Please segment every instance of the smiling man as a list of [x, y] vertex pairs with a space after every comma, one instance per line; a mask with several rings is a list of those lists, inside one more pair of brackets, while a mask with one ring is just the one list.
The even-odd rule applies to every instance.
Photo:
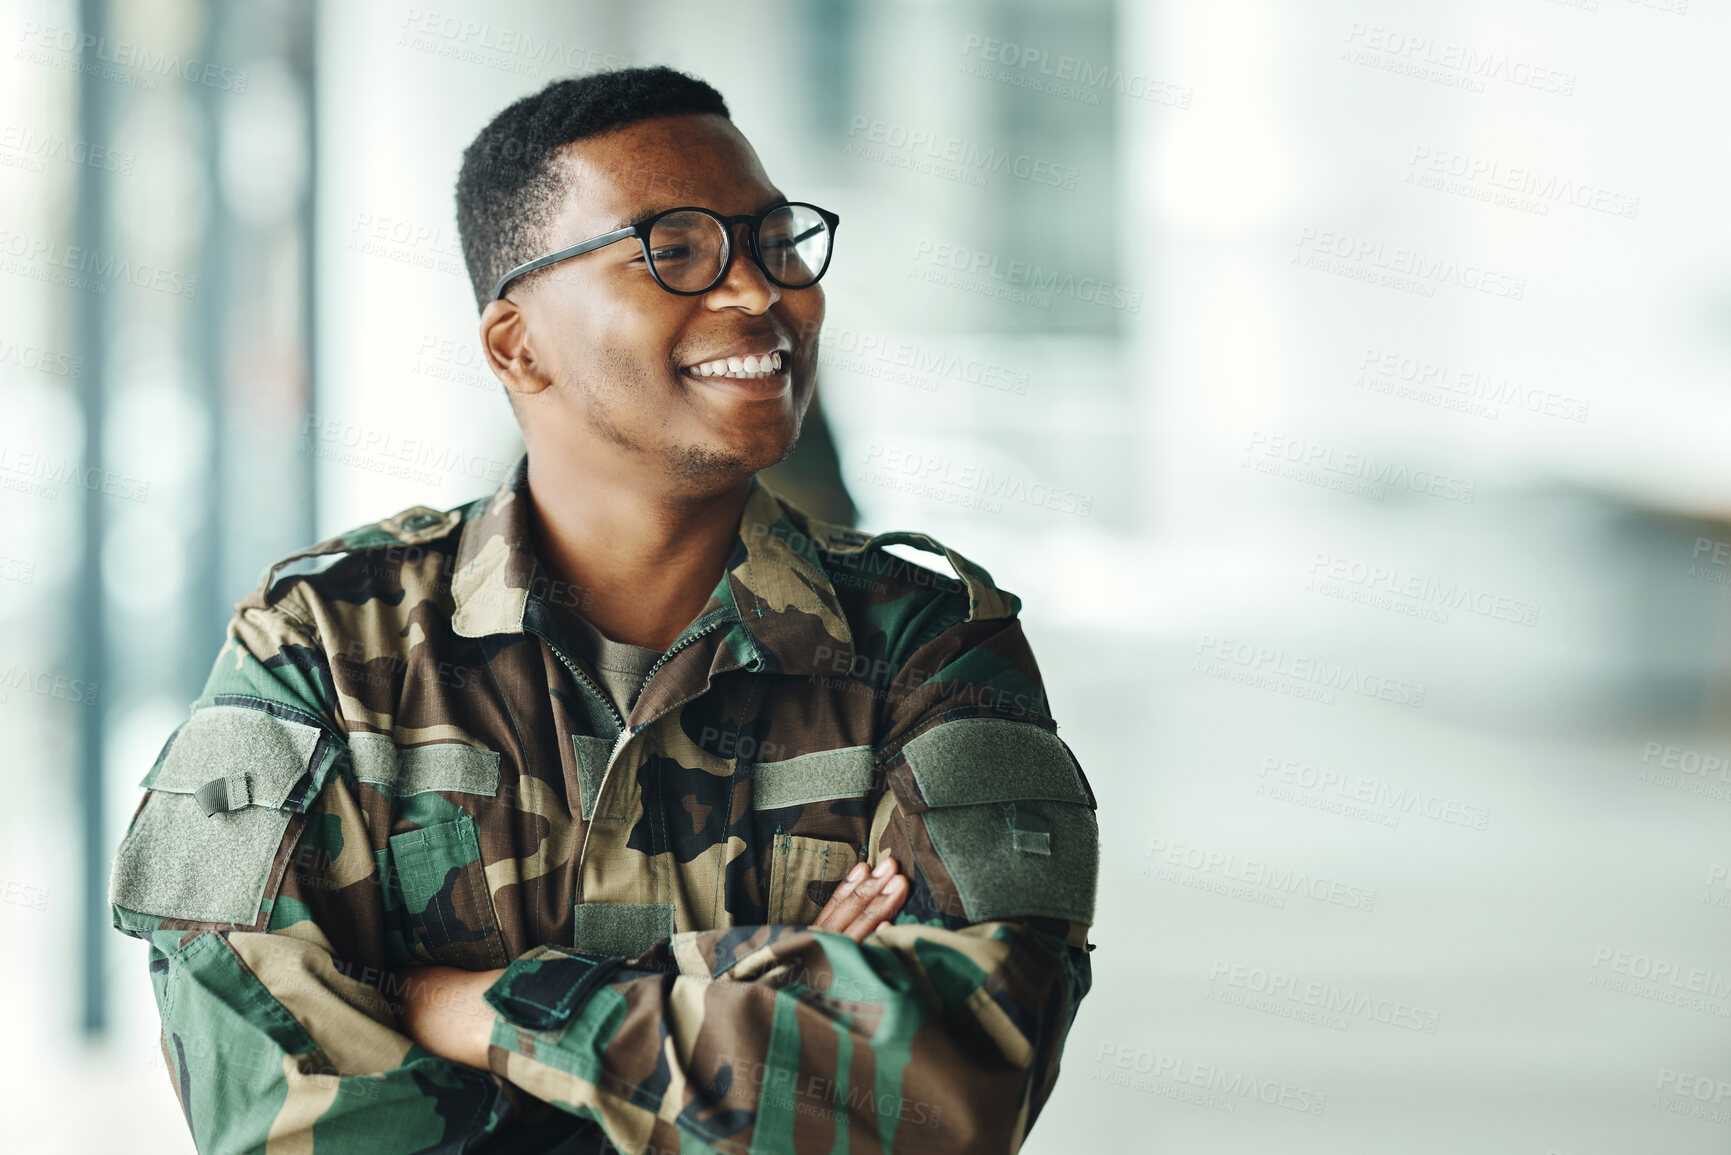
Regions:
[[[445, 512], [418, 506], [277, 562], [237, 610], [205, 690], [158, 757], [114, 867], [115, 925], [148, 941], [166, 1064], [200, 1151], [883, 1152], [1016, 1150], [1054, 1087], [1063, 1041], [1090, 980], [1087, 941], [1098, 867], [1093, 796], [1050, 713], [1014, 598], [971, 562], [920, 533], [862, 534], [806, 516], [755, 477], [790, 453], [812, 396], [836, 214], [783, 196], [709, 85], [668, 69], [634, 69], [557, 82], [501, 112], [464, 154], [457, 209], [487, 355], [521, 426], [527, 452], [495, 494]], [[945, 558], [954, 579], [885, 551], [900, 542]]]

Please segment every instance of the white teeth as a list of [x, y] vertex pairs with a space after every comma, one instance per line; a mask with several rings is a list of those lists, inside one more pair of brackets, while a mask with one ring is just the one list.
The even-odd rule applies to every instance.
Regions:
[[697, 376], [723, 376], [739, 378], [761, 378], [780, 372], [781, 368], [780, 350], [761, 355], [749, 355], [714, 360], [690, 367], [688, 371]]

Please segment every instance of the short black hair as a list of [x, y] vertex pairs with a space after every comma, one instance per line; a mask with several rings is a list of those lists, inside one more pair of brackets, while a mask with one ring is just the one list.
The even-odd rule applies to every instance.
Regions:
[[556, 151], [566, 144], [599, 135], [652, 117], [712, 113], [731, 119], [722, 95], [703, 80], [664, 66], [619, 69], [553, 81], [539, 91], [508, 106], [483, 129], [465, 151], [456, 187], [457, 221], [464, 257], [479, 307], [485, 308], [499, 279], [512, 268], [543, 254], [548, 246], [546, 228], [562, 202], [565, 188], [556, 164]]

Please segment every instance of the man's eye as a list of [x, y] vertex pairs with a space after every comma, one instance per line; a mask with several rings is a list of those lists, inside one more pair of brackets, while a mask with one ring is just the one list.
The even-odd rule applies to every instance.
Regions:
[[690, 259], [692, 252], [690, 246], [678, 245], [671, 245], [656, 248], [652, 250], [652, 259], [658, 264], [665, 261], [677, 261]]

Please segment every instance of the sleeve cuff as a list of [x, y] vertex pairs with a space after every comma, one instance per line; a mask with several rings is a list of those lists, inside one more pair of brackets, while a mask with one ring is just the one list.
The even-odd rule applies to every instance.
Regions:
[[581, 1007], [589, 994], [602, 984], [622, 965], [624, 959], [540, 946], [511, 962], [482, 996], [498, 1015], [516, 1027], [537, 1032], [562, 1030]]

